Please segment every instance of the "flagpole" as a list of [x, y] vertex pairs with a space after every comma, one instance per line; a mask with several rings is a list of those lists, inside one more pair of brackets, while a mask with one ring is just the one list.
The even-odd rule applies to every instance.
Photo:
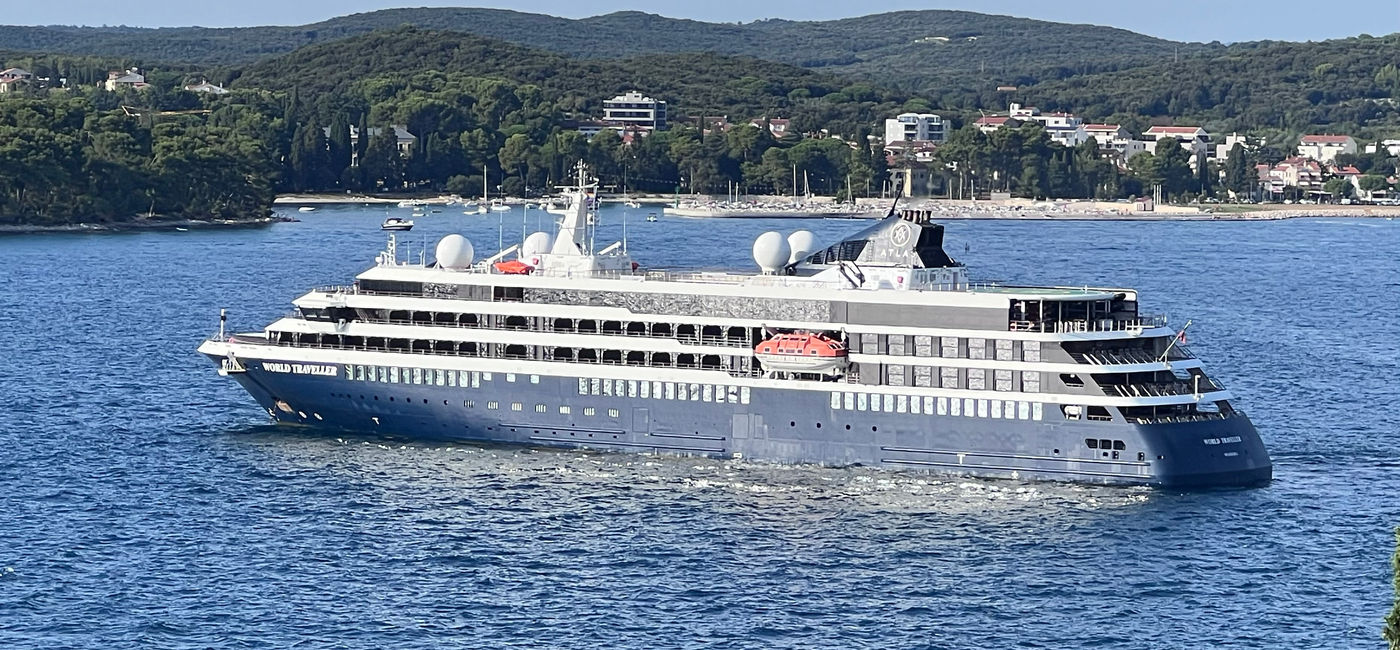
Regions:
[[1177, 333], [1173, 338], [1162, 354], [1159, 360], [1163, 362], [1167, 362], [1167, 357], [1170, 351], [1178, 342], [1182, 342], [1184, 338], [1186, 330], [1190, 327], [1193, 321], [1189, 319], [1188, 320], [1185, 325]]

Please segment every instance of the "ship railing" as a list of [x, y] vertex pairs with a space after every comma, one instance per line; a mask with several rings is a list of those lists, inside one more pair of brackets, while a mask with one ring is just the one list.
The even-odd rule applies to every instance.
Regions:
[[1106, 392], [1122, 397], [1164, 397], [1186, 395], [1194, 395], [1224, 390], [1223, 386], [1208, 378], [1202, 377], [1199, 381], [1194, 381], [1190, 383], [1158, 383], [1136, 384], [1109, 384], [1104, 386]]
[[[1029, 331], [1052, 331], [1056, 333], [1117, 332], [1140, 333], [1144, 330], [1166, 326], [1166, 315], [1154, 315], [1128, 319], [1112, 318], [1061, 320], [1035, 323]], [[1030, 323], [1027, 321], [1018, 321], [1013, 323]]]
[[1201, 412], [1186, 414], [1167, 415], [1144, 418], [1128, 418], [1129, 422], [1139, 424], [1182, 423], [1222, 420], [1244, 415], [1244, 411], [1235, 411], [1231, 412]]
[[1121, 350], [1115, 351], [1097, 350], [1092, 352], [1076, 353], [1071, 353], [1072, 358], [1082, 364], [1097, 365], [1129, 365], [1162, 363], [1162, 359], [1158, 356], [1141, 350]]

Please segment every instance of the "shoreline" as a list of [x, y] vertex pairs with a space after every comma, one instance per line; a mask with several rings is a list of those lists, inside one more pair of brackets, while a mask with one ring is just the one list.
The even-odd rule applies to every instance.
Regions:
[[[1164, 205], [1153, 211], [1137, 211], [1124, 204], [1091, 201], [1037, 202], [1022, 199], [979, 201], [916, 198], [900, 200], [900, 208], [927, 211], [934, 220], [970, 220], [981, 219], [1081, 221], [1275, 221], [1302, 218], [1400, 218], [1400, 206], [1354, 205], [1323, 205], [1303, 207], [1281, 204], [1241, 209], [1245, 204], [1216, 204], [1212, 206], [1182, 206]], [[442, 196], [418, 198], [331, 194], [293, 194], [279, 196], [273, 201], [277, 207], [344, 205], [393, 205], [405, 200], [422, 201], [426, 204], [445, 204], [450, 198]], [[890, 198], [861, 198], [856, 205], [880, 213], [872, 217], [855, 216], [830, 218], [866, 219], [877, 218], [889, 207]], [[677, 196], [651, 194], [628, 197], [647, 206], [668, 207], [676, 201]], [[792, 199], [784, 196], [746, 197], [756, 203], [782, 204]], [[699, 200], [722, 201], [724, 197], [701, 195], [679, 195], [683, 201], [692, 202]], [[776, 215], [716, 215], [685, 218], [762, 218]], [[602, 195], [606, 201], [622, 201], [622, 195]], [[814, 203], [831, 203], [830, 197], [817, 197]], [[1202, 211], [1222, 208], [1230, 208], [1225, 211]], [[780, 215], [791, 218], [799, 215]]]
[[250, 219], [199, 220], [195, 219], [157, 220], [144, 219], [128, 222], [98, 223], [85, 223], [54, 225], [22, 224], [0, 224], [0, 236], [7, 235], [71, 233], [112, 233], [140, 231], [178, 230], [253, 227], [267, 226], [274, 223], [293, 222], [297, 220], [283, 216], [269, 216]]

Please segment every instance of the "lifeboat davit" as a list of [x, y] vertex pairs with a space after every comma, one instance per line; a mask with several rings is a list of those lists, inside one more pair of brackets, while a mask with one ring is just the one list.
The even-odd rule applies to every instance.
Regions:
[[823, 335], [808, 333], [782, 333], [769, 338], [758, 344], [754, 349], [755, 355], [766, 370], [811, 373], [826, 373], [844, 369], [849, 365], [846, 345]]

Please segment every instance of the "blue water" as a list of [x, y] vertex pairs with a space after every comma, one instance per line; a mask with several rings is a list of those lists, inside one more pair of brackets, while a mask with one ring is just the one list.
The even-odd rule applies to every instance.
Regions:
[[[273, 428], [249, 398], [193, 351], [226, 306], [237, 328], [260, 329], [309, 286], [346, 282], [382, 248], [384, 208], [343, 207], [299, 215], [303, 221], [263, 229], [0, 237], [0, 385], [10, 423], [0, 428], [0, 647], [399, 648], [1021, 648], [1380, 647], [1379, 624], [1390, 603], [1391, 528], [1400, 522], [1400, 381], [1400, 221], [1308, 220], [1263, 223], [951, 221], [947, 249], [985, 280], [1137, 286], [1147, 312], [1167, 312], [1178, 326], [1191, 317], [1190, 344], [1253, 417], [1273, 455], [1276, 479], [1265, 488], [1192, 493], [925, 477], [878, 471], [347, 438]], [[655, 267], [748, 267], [748, 244], [763, 228], [807, 226], [824, 237], [856, 229], [862, 222], [643, 220], [641, 210], [627, 224], [632, 255]], [[405, 240], [418, 243], [460, 230], [483, 251], [496, 248], [498, 217], [445, 213], [426, 216]], [[507, 242], [520, 239], [519, 208], [502, 218]], [[619, 213], [611, 212], [603, 231], [619, 231]]]

